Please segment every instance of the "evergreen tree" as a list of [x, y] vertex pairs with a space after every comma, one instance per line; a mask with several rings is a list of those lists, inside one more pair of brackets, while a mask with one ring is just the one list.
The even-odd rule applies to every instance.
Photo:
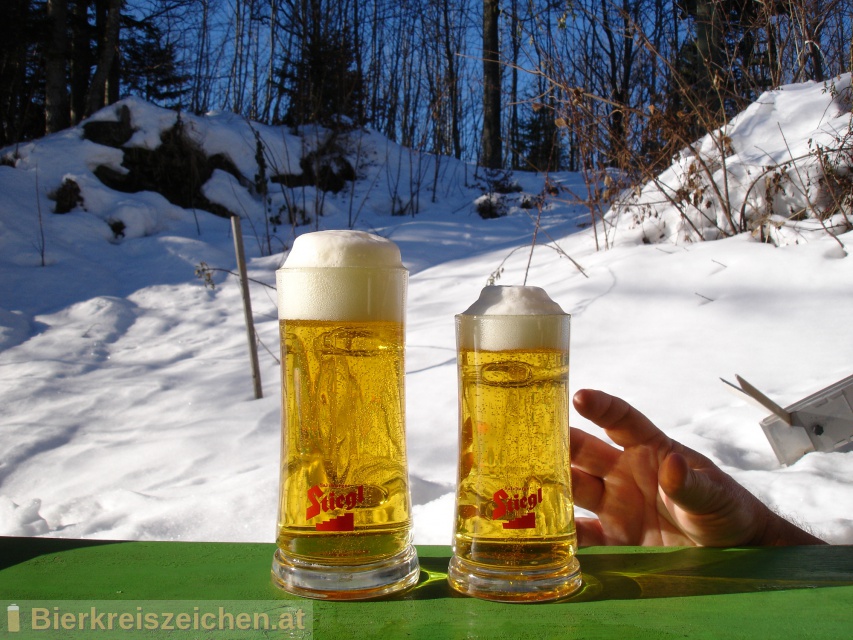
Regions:
[[520, 147], [519, 152], [523, 159], [520, 168], [527, 170], [546, 171], [555, 171], [561, 169], [563, 150], [561, 143], [560, 132], [554, 121], [554, 113], [552, 108], [536, 103], [529, 115], [521, 120], [518, 138]]
[[180, 73], [176, 59], [176, 49], [175, 44], [166, 40], [160, 28], [151, 21], [140, 21], [125, 17], [123, 31], [121, 77], [123, 93], [139, 96], [147, 101], [170, 108], [183, 108], [181, 100], [187, 92], [188, 75]]
[[0, 144], [35, 138], [44, 134], [44, 92], [43, 51], [47, 36], [46, 6], [44, 1], [18, 0], [3, 0], [0, 4], [0, 100]]
[[[762, 4], [748, 0], [677, 0], [683, 16], [689, 17], [692, 35], [679, 51], [675, 65], [683, 74], [687, 82], [682, 84], [691, 87], [694, 101], [707, 108], [718, 122], [737, 113], [766, 90], [772, 88], [773, 82], [766, 70], [769, 20], [783, 10], [781, 4], [771, 3]], [[814, 80], [823, 80], [822, 69], [814, 68]]]
[[363, 124], [363, 79], [355, 65], [356, 58], [352, 39], [345, 29], [326, 32], [325, 37], [315, 37], [304, 42], [298, 58], [292, 67], [281, 72], [282, 91], [290, 100], [284, 119], [285, 123], [292, 126], [307, 123], [336, 124], [342, 116], [357, 124]]

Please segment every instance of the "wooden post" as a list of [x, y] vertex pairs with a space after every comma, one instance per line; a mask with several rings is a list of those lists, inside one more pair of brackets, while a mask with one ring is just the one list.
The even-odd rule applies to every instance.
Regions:
[[242, 295], [244, 312], [252, 371], [255, 399], [259, 399], [263, 397], [253, 319], [246, 268], [242, 234], [239, 216], [235, 215], [231, 219], [235, 250]]

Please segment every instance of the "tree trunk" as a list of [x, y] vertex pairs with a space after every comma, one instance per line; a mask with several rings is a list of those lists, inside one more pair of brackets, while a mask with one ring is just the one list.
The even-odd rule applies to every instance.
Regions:
[[90, 115], [107, 104], [107, 83], [113, 65], [116, 61], [119, 42], [121, 0], [105, 0], [107, 13], [100, 41], [98, 63], [87, 94], [87, 100], [86, 115]]
[[709, 107], [716, 109], [720, 107], [713, 104], [718, 98], [718, 91], [720, 78], [725, 76], [723, 42], [724, 18], [720, 4], [715, 0], [698, 0], [695, 13], [696, 42], [700, 57], [700, 67], [697, 71], [703, 79], [704, 89], [707, 93], [705, 97]]
[[452, 31], [453, 27], [449, 10], [450, 1], [444, 0], [441, 7], [442, 13], [442, 28], [444, 43], [444, 53], [446, 61], [446, 78], [447, 90], [450, 103], [450, 115], [451, 137], [454, 158], [460, 159], [462, 154], [459, 118], [460, 114], [458, 64], [456, 57], [457, 53]]
[[27, 43], [25, 25], [29, 26], [31, 9], [29, 0], [4, 0], [0, 5], [0, 64], [0, 144], [4, 145], [19, 140], [26, 115], [26, 106], [31, 104], [27, 91], [26, 73]]
[[69, 117], [66, 60], [67, 60], [67, 19], [68, 13], [67, 0], [48, 0], [47, 9], [49, 36], [45, 51], [45, 133], [51, 133], [59, 131], [69, 126]]
[[809, 78], [816, 82], [823, 82], [825, 78], [823, 67], [822, 53], [818, 44], [819, 38], [816, 34], [819, 29], [819, 25], [826, 18], [823, 16], [804, 16], [804, 30], [804, 34], [807, 44], [808, 54], [812, 62], [812, 72]]
[[208, 0], [202, 0], [201, 5], [201, 14], [197, 46], [197, 51], [190, 95], [190, 110], [194, 113], [202, 113], [208, 110], [209, 106], [208, 100], [210, 81], [210, 57], [211, 41], [209, 23], [210, 10]]
[[510, 154], [510, 168], [515, 169], [520, 169], [520, 158], [519, 154], [520, 144], [519, 119], [518, 115], [519, 93], [519, 57], [521, 45], [520, 40], [521, 36], [519, 22], [517, 0], [511, 0], [511, 34], [510, 38], [511, 52], [511, 67], [510, 94], [509, 98], [511, 107], [509, 128]]
[[484, 0], [483, 9], [483, 82], [484, 86], [482, 152], [481, 164], [486, 168], [497, 169], [502, 168], [501, 131], [501, 74], [499, 58], [499, 31], [498, 27], [499, 7], [499, 0]]
[[71, 10], [71, 35], [70, 76], [70, 116], [71, 124], [77, 124], [85, 116], [87, 105], [87, 98], [93, 55], [90, 44], [90, 26], [88, 20], [88, 10], [91, 4], [91, 0], [77, 0], [73, 4]]

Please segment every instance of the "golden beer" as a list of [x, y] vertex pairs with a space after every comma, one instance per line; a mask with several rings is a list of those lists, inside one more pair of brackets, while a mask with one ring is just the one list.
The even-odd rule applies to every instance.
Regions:
[[400, 322], [348, 323], [325, 321], [280, 321], [284, 358], [282, 367], [285, 424], [282, 451], [283, 466], [278, 546], [295, 556], [338, 564], [379, 560], [403, 551], [409, 543], [410, 507], [408, 500], [406, 454], [400, 443], [404, 442], [404, 402], [399, 383], [403, 374], [403, 327]]
[[[301, 235], [284, 266], [278, 273], [282, 384], [282, 438], [280, 494], [276, 552], [272, 570], [274, 583], [285, 590], [309, 597], [331, 599], [365, 599], [401, 590], [417, 582], [419, 568], [411, 537], [411, 507], [408, 487], [404, 405], [404, 322], [406, 273], [399, 261], [399, 251], [393, 243], [364, 233], [338, 231]], [[315, 259], [319, 267], [303, 266]]]
[[457, 315], [460, 433], [460, 456], [458, 468], [454, 554], [448, 573], [449, 583], [458, 591], [483, 598], [506, 601], [533, 601], [559, 598], [576, 590], [582, 581], [576, 556], [576, 537], [572, 501], [568, 427], [569, 315], [545, 313], [520, 316]]

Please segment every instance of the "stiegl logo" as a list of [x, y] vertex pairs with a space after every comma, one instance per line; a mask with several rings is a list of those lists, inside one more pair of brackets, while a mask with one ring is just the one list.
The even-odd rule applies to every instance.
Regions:
[[356, 506], [364, 503], [364, 485], [353, 487], [335, 487], [325, 491], [318, 485], [314, 485], [306, 492], [309, 504], [306, 510], [306, 519], [310, 520], [325, 512], [344, 509], [348, 512], [324, 522], [315, 523], [315, 529], [319, 531], [354, 531], [354, 516], [352, 511]]
[[517, 492], [510, 497], [506, 490], [501, 489], [492, 495], [496, 506], [492, 514], [492, 519], [496, 520], [508, 514], [512, 516], [525, 512], [524, 515], [519, 515], [501, 524], [504, 529], [530, 529], [535, 528], [535, 514], [534, 509], [544, 500], [541, 486], [535, 493], [520, 496]]

